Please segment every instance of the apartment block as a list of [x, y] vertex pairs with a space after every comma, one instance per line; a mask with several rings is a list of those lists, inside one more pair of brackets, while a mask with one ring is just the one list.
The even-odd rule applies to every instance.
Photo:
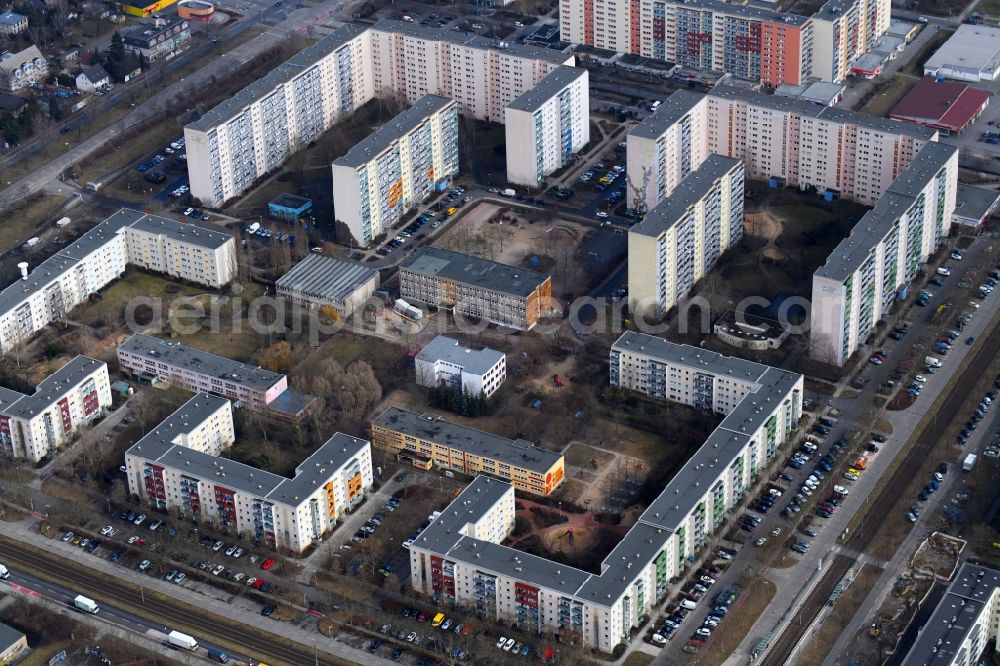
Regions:
[[856, 225], [849, 236], [834, 249], [824, 266], [817, 270], [813, 278], [811, 320], [811, 357], [840, 366], [863, 344], [898, 296], [900, 290], [915, 279], [921, 265], [945, 240], [951, 227], [957, 191], [958, 148], [937, 142], [928, 142], [874, 206]]
[[[995, 658], [1000, 647], [1000, 571], [983, 565], [963, 562], [947, 590], [923, 626], [901, 662], [902, 666], [966, 666]], [[994, 655], [985, 654], [991, 642], [994, 647]]]
[[365, 246], [382, 236], [411, 209], [431, 196], [444, 183], [458, 172], [458, 105], [455, 101], [436, 95], [425, 95], [415, 104], [357, 144], [347, 153], [332, 163], [334, 210], [337, 222], [346, 226], [348, 232], [359, 245]]
[[0, 451], [11, 458], [22, 458], [36, 463], [55, 451], [60, 446], [67, 443], [81, 426], [102, 415], [112, 402], [107, 365], [103, 362], [83, 356], [78, 356], [38, 384], [31, 396], [0, 386]]
[[335, 434], [297, 467], [292, 478], [276, 475], [220, 456], [235, 440], [231, 404], [228, 400], [200, 392], [127, 451], [125, 463], [130, 493], [159, 510], [177, 511], [183, 516], [239, 535], [258, 539], [274, 548], [285, 548], [298, 553], [317, 543], [336, 527], [338, 521], [362, 502], [373, 481], [369, 442], [340, 433]]
[[726, 515], [736, 509], [763, 467], [782, 452], [801, 416], [803, 376], [641, 334], [625, 333], [611, 350], [611, 386], [636, 390], [661, 400], [670, 400], [726, 415], [721, 424], [624, 536], [594, 574], [502, 545], [513, 529], [514, 488], [505, 481], [479, 476], [409, 545], [412, 588], [441, 602], [468, 605], [482, 618], [515, 623], [524, 631], [558, 635], [560, 641], [575, 641], [608, 652], [629, 639], [632, 631], [667, 597], [669, 582], [693, 563], [711, 535], [724, 529]]
[[29, 274], [27, 266], [22, 267], [22, 279], [0, 291], [0, 353], [6, 353], [48, 324], [63, 318], [75, 307], [124, 273], [127, 263], [215, 288], [228, 283], [235, 274], [235, 243], [231, 235], [193, 222], [182, 224], [174, 220], [145, 214], [131, 209], [123, 209], [84, 234], [77, 240], [40, 264]]
[[209, 206], [218, 206], [246, 191], [259, 178], [281, 166], [293, 152], [303, 148], [345, 116], [377, 96], [388, 95], [400, 97], [413, 105], [430, 93], [454, 99], [464, 115], [502, 123], [505, 106], [536, 85], [559, 65], [574, 65], [575, 57], [552, 50], [492, 40], [453, 31], [439, 30], [400, 21], [382, 20], [370, 28], [344, 25], [184, 128], [192, 196]]
[[562, 481], [565, 474], [565, 464], [562, 454], [538, 448], [532, 443], [522, 439], [513, 440], [457, 424], [431, 414], [421, 414], [395, 407], [390, 407], [372, 420], [372, 443], [396, 453], [400, 458], [424, 469], [438, 468], [458, 471], [469, 475], [483, 474], [504, 480], [522, 491], [540, 495], [549, 495]]
[[589, 91], [589, 72], [582, 68], [560, 66], [539, 82], [536, 86], [513, 101], [506, 107], [504, 120], [506, 141], [507, 176], [509, 182], [534, 188], [542, 184], [545, 177], [571, 162], [575, 153], [579, 152], [590, 140]]
[[648, 313], [658, 316], [667, 312], [692, 291], [697, 281], [704, 277], [715, 265], [720, 255], [743, 237], [744, 165], [737, 159], [711, 155], [664, 199], [649, 211], [642, 220], [628, 230], [628, 275], [630, 308], [634, 312]]
[[672, 192], [677, 185], [708, 158], [707, 143], [704, 138], [707, 131], [707, 97], [702, 94], [682, 90], [674, 93], [658, 107], [654, 113], [629, 130], [626, 140], [627, 151], [628, 207], [644, 210], [651, 210]]
[[440, 334], [424, 347], [415, 357], [415, 371], [417, 385], [430, 387], [443, 386], [454, 388], [468, 395], [490, 397], [499, 389], [506, 377], [506, 354], [489, 348], [477, 350], [462, 346], [458, 341]]
[[851, 62], [864, 53], [889, 27], [890, 0], [830, 0], [812, 16], [799, 16], [750, 5], [708, 0], [560, 0], [560, 32], [563, 41], [672, 62], [686, 67], [721, 72], [773, 86], [784, 83], [799, 85], [811, 77], [839, 83], [849, 75]]
[[521, 330], [530, 330], [547, 310], [551, 297], [551, 276], [526, 269], [502, 264], [436, 247], [426, 246], [419, 249], [400, 265], [399, 280], [402, 298], [451, 309], [456, 314], [482, 318], [499, 325]]
[[117, 354], [122, 371], [151, 382], [163, 381], [192, 391], [210, 393], [241, 402], [251, 407], [264, 408], [288, 390], [286, 375], [269, 371], [254, 365], [239, 362], [177, 343], [138, 333], [130, 337], [118, 347]]

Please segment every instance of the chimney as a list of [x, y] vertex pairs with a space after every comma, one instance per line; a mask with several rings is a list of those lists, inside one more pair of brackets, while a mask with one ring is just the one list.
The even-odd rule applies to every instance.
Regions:
[[28, 267], [29, 266], [28, 262], [21, 262], [17, 264], [21, 274], [21, 280], [28, 280]]

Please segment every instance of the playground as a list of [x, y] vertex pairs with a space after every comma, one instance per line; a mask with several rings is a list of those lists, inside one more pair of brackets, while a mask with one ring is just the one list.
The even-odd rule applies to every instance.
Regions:
[[481, 203], [463, 212], [463, 217], [435, 242], [436, 246], [498, 262], [552, 274], [553, 280], [553, 293], [558, 296], [568, 290], [579, 292], [581, 280], [588, 279], [577, 258], [577, 252], [589, 229], [578, 223], [552, 217], [543, 211], [506, 207], [490, 203]]

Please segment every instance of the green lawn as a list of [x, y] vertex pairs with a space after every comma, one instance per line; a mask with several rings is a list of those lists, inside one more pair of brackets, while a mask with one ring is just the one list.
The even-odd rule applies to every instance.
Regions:
[[[79, 306], [70, 315], [70, 319], [92, 325], [102, 322], [105, 326], [123, 323], [122, 316], [126, 305], [135, 298], [142, 297], [161, 300], [168, 302], [180, 296], [188, 296], [204, 292], [202, 289], [170, 280], [151, 273], [137, 271], [131, 272], [102, 292], [100, 299], [94, 303]], [[167, 294], [166, 289], [168, 284], [173, 284], [178, 288], [178, 292]]]

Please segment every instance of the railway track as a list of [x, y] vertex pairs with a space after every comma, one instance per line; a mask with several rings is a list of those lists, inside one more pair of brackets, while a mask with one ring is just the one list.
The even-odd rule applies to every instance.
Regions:
[[326, 654], [290, 647], [287, 640], [275, 635], [270, 639], [267, 631], [223, 618], [191, 606], [183, 606], [176, 599], [163, 600], [158, 593], [148, 591], [145, 595], [112, 577], [95, 577], [93, 572], [83, 574], [67, 566], [79, 565], [61, 557], [40, 551], [26, 553], [14, 542], [3, 539], [0, 543], [0, 554], [7, 565], [26, 570], [36, 576], [78, 591], [92, 598], [114, 605], [124, 605], [136, 612], [162, 623], [166, 626], [179, 628], [191, 634], [223, 639], [255, 655], [258, 661], [294, 666], [340, 666], [346, 662]]
[[[969, 390], [991, 365], [1000, 346], [1000, 326], [995, 321], [987, 338], [980, 340], [979, 345], [963, 371], [944, 389], [945, 399], [937, 413], [952, 417], [933, 419], [919, 434], [916, 440], [892, 475], [877, 486], [874, 501], [868, 502], [864, 518], [844, 544], [849, 551], [861, 553], [874, 540], [883, 524], [886, 510], [894, 506], [899, 497], [903, 496], [907, 488], [937, 444], [954, 421], [963, 417], [962, 405], [969, 398]], [[796, 615], [801, 621], [787, 627], [761, 662], [761, 666], [781, 666], [786, 663], [809, 625], [823, 607], [835, 587], [851, 567], [857, 565], [857, 557], [838, 556], [809, 595]]]

